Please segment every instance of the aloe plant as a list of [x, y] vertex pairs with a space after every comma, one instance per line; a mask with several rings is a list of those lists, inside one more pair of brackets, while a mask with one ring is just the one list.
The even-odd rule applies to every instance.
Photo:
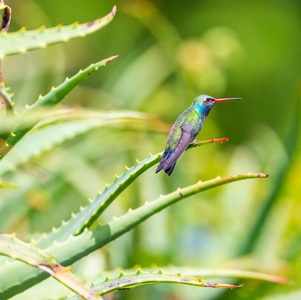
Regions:
[[[104, 17], [84, 24], [79, 24], [76, 22], [68, 26], [64, 26], [60, 24], [53, 28], [46, 29], [44, 25], [39, 28], [40, 29], [27, 31], [24, 27], [17, 32], [7, 34], [3, 31], [0, 35], [0, 58], [3, 58], [8, 55], [21, 54], [31, 50], [44, 48], [50, 45], [63, 42], [67, 42], [71, 39], [83, 37], [100, 29], [107, 25], [114, 18], [116, 11], [116, 7], [114, 6], [111, 12]], [[2, 4], [3, 9], [8, 10], [9, 7]], [[5, 22], [7, 28], [9, 25]]]
[[[216, 178], [177, 189], [150, 202], [140, 205], [134, 209], [129, 208], [128, 212], [107, 222], [99, 224], [98, 220], [124, 190], [128, 189], [136, 179], [157, 163], [162, 158], [162, 153], [150, 154], [142, 161], [138, 161], [131, 167], [125, 167], [125, 171], [106, 187], [76, 213], [72, 213], [69, 219], [48, 233], [26, 236], [23, 241], [14, 235], [4, 233], [0, 235], [0, 299], [6, 299], [24, 291], [51, 276], [66, 286], [80, 297], [87, 299], [100, 299], [103, 294], [148, 284], [161, 283], [188, 284], [203, 287], [212, 287], [235, 288], [242, 287], [232, 284], [208, 282], [199, 277], [207, 274], [203, 269], [178, 267], [158, 269], [133, 269], [122, 271], [117, 275], [108, 270], [102, 270], [100, 277], [95, 278], [96, 283], [90, 287], [73, 273], [70, 265], [125, 234], [152, 216], [186, 198], [206, 190], [237, 181], [249, 179], [268, 178], [266, 173], [246, 173]], [[8, 111], [5, 118], [0, 120], [0, 134], [2, 138], [0, 150], [0, 177], [7, 178], [13, 172], [22, 173], [22, 166], [27, 166], [36, 158], [64, 143], [97, 128], [103, 127], [133, 131], [142, 128], [148, 131], [163, 133], [167, 132], [166, 124], [149, 115], [133, 111], [112, 111], [108, 112], [79, 108], [55, 108], [75, 87], [96, 71], [119, 56], [111, 56], [80, 71], [72, 77], [67, 79], [44, 96], [40, 96], [32, 105], [26, 107], [18, 114], [14, 114], [14, 105], [9, 89], [5, 88], [4, 81], [1, 74], [0, 96], [2, 103], [1, 109]], [[4, 10], [0, 38], [0, 58], [34, 49], [43, 48], [55, 43], [65, 42], [73, 38], [81, 37], [100, 29], [112, 20], [116, 12], [116, 7], [106, 16], [93, 22], [80, 25], [76, 23], [69, 26], [59, 26], [49, 29], [41, 28], [37, 30], [29, 31], [22, 29], [15, 33], [6, 33], [9, 25], [12, 10], [0, 0], [0, 10]], [[211, 275], [235, 278], [249, 278], [281, 283], [285, 282], [284, 278], [261, 273], [250, 272], [242, 270], [226, 270], [223, 272], [212, 271]], [[189, 150], [212, 143], [228, 141], [228, 138], [203, 141], [189, 146]], [[15, 183], [1, 180], [0, 188], [17, 188]]]

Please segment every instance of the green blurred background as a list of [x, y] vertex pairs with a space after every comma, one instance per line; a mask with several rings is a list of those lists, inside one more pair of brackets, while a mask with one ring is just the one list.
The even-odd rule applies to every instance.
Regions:
[[[99, 268], [131, 267], [137, 264], [147, 267], [152, 263], [197, 266], [209, 268], [233, 268], [254, 270], [285, 276], [293, 280], [292, 284], [284, 285], [243, 280], [243, 289], [229, 291], [180, 286], [162, 285], [141, 288], [116, 293], [115, 299], [157, 299], [164, 300], [191, 299], [301, 299], [301, 231], [300, 180], [301, 158], [299, 154], [299, 114], [301, 62], [301, 2], [297, 0], [280, 1], [276, 0], [247, 1], [221, 0], [192, 1], [166, 0], [81, 1], [75, 0], [53, 1], [43, 0], [5, 1], [13, 10], [10, 33], [25, 25], [28, 30], [42, 26], [51, 27], [61, 23], [66, 24], [91, 21], [108, 13], [116, 3], [118, 10], [114, 20], [102, 30], [86, 37], [25, 54], [6, 58], [3, 62], [3, 73], [7, 86], [12, 86], [17, 109], [34, 102], [40, 94], [44, 94], [80, 69], [109, 56], [119, 54], [119, 58], [84, 82], [63, 101], [63, 105], [109, 110], [125, 109], [146, 112], [172, 124], [198, 94], [208, 94], [216, 97], [242, 97], [244, 101], [222, 103], [215, 106], [206, 122], [198, 139], [229, 137], [228, 143], [204, 146], [184, 153], [171, 178], [162, 173], [156, 175], [153, 167], [120, 196], [103, 218], [104, 222], [162, 194], [199, 181], [241, 172], [267, 172], [270, 179], [236, 183], [196, 195], [160, 213], [77, 266], [84, 273], [99, 264]], [[7, 178], [21, 186], [18, 191], [1, 192], [0, 211], [0, 230], [7, 232], [17, 231], [20, 236], [36, 232], [48, 231], [83, 205], [118, 174], [122, 173], [125, 165], [132, 166], [137, 158], [141, 160], [150, 153], [156, 153], [163, 150], [168, 135], [148, 132], [127, 132], [115, 129], [100, 129], [72, 140], [48, 152]]]

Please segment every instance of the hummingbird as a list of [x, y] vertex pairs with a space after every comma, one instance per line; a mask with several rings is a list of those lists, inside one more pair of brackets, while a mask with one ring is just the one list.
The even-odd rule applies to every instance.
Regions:
[[191, 106], [184, 111], [177, 119], [170, 131], [165, 148], [164, 152], [156, 172], [157, 173], [163, 169], [167, 175], [171, 175], [179, 158], [187, 148], [191, 142], [195, 143], [198, 142], [195, 138], [199, 133], [203, 125], [205, 120], [215, 103], [225, 101], [236, 100], [240, 100], [243, 98], [228, 98], [216, 99], [210, 96], [206, 95], [200, 95], [195, 98]]

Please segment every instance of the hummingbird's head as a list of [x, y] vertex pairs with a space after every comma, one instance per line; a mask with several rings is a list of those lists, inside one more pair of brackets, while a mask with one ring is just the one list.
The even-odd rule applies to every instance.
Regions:
[[207, 95], [201, 95], [197, 97], [196, 97], [191, 105], [196, 106], [200, 113], [203, 113], [208, 114], [215, 103], [224, 101], [237, 100], [241, 100], [241, 98], [228, 98], [216, 99], [211, 96]]

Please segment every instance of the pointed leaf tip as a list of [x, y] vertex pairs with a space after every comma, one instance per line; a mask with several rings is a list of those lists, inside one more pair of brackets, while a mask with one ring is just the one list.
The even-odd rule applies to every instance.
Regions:
[[217, 283], [205, 282], [204, 285], [205, 287], [220, 288], [231, 288], [231, 289], [235, 288], [239, 288], [243, 287], [243, 284], [236, 286], [238, 285], [227, 284], [221, 283]]
[[107, 63], [111, 62], [113, 60], [118, 57], [120, 56], [118, 55], [114, 55], [116, 56], [112, 56], [107, 59]]
[[112, 16], [114, 17], [117, 11], [117, 8], [115, 4], [111, 12]]
[[258, 173], [257, 177], [260, 178], [268, 178], [269, 176], [269, 174], [262, 173]]

